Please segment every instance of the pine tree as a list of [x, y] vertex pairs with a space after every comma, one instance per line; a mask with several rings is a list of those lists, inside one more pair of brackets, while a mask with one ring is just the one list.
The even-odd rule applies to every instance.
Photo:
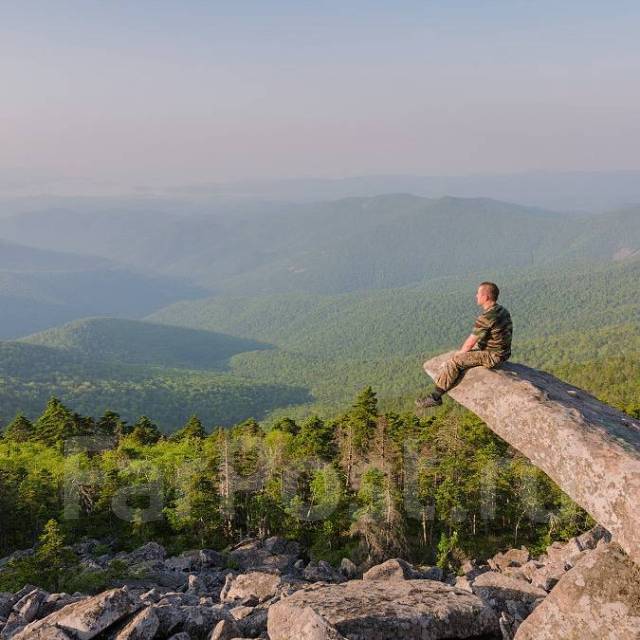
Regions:
[[181, 429], [177, 431], [171, 436], [171, 440], [177, 442], [187, 438], [202, 439], [206, 438], [207, 434], [200, 420], [196, 415], [192, 415], [187, 422]]
[[13, 442], [22, 443], [33, 439], [35, 434], [35, 430], [34, 426], [24, 415], [20, 413], [13, 420], [5, 429], [3, 434], [6, 439]]
[[96, 426], [97, 433], [111, 437], [115, 437], [118, 441], [124, 436], [130, 433], [132, 429], [126, 422], [122, 420], [119, 414], [113, 411], [107, 410], [102, 417], [98, 419]]
[[131, 437], [138, 445], [148, 445], [157, 443], [161, 438], [161, 434], [157, 426], [146, 416], [141, 416], [138, 421], [134, 425], [131, 433]]
[[40, 543], [35, 555], [36, 566], [40, 571], [39, 582], [45, 589], [61, 591], [66, 579], [72, 575], [78, 564], [78, 560], [74, 553], [65, 546], [64, 538], [57, 520], [50, 519], [46, 524], [43, 532], [39, 539]]
[[353, 431], [354, 445], [357, 450], [364, 453], [369, 447], [371, 438], [376, 428], [376, 420], [378, 415], [377, 402], [377, 396], [371, 387], [367, 387], [357, 396], [351, 412], [350, 413], [350, 418], [353, 424]]
[[48, 402], [44, 411], [35, 423], [35, 440], [50, 446], [60, 445], [65, 439], [80, 435], [85, 432], [85, 425], [79, 422], [69, 409], [62, 404], [59, 399], [52, 397]]

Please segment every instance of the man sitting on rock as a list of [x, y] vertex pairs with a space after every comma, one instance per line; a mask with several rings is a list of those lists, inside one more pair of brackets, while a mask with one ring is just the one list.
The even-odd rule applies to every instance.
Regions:
[[458, 352], [444, 364], [441, 372], [435, 382], [435, 392], [416, 400], [416, 407], [420, 409], [442, 405], [442, 395], [449, 391], [459, 380], [464, 370], [478, 366], [493, 368], [507, 360], [511, 355], [512, 321], [508, 310], [497, 303], [499, 292], [498, 286], [491, 282], [484, 282], [479, 285], [476, 295], [477, 304], [485, 310], [476, 319], [473, 330]]

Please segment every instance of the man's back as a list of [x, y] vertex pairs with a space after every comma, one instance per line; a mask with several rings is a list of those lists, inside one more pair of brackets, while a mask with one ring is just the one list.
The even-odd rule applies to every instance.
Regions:
[[496, 303], [489, 309], [483, 312], [476, 320], [474, 326], [473, 333], [478, 337], [477, 348], [481, 350], [485, 350], [497, 353], [503, 360], [509, 358], [511, 354], [512, 331], [513, 331], [511, 316], [506, 308]]

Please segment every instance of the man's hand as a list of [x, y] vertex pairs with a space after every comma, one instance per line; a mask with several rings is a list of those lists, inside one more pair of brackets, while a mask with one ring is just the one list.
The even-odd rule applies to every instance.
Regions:
[[470, 334], [460, 349], [461, 353], [467, 352], [473, 349], [477, 343], [478, 339], [474, 334]]

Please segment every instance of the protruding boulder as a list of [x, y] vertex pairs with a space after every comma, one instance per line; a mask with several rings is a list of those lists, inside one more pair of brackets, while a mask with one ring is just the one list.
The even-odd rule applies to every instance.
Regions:
[[302, 640], [349, 637], [367, 638], [371, 640], [396, 640], [401, 637], [405, 639], [436, 640], [440, 638], [465, 638], [498, 632], [498, 619], [494, 611], [478, 597], [439, 582], [426, 580], [368, 581], [357, 580], [335, 585], [317, 584], [300, 590], [270, 607], [268, 619], [268, 632], [271, 640]]
[[547, 597], [522, 624], [515, 635], [516, 640], [557, 640], [561, 638], [585, 640], [601, 640], [605, 638], [615, 638], [619, 640], [638, 640], [640, 636], [640, 569], [616, 543], [600, 545], [583, 557], [576, 566], [566, 573]]
[[[633, 560], [640, 564], [640, 473], [640, 420], [635, 419], [601, 402], [581, 389], [567, 384], [547, 373], [518, 364], [506, 363], [493, 370], [480, 367], [469, 370], [459, 384], [449, 392], [451, 397], [482, 418], [492, 430], [527, 457], [554, 480], [570, 497], [587, 511], [612, 534]], [[424, 369], [433, 379], [437, 376], [444, 362], [454, 354], [448, 353], [424, 362]]]

